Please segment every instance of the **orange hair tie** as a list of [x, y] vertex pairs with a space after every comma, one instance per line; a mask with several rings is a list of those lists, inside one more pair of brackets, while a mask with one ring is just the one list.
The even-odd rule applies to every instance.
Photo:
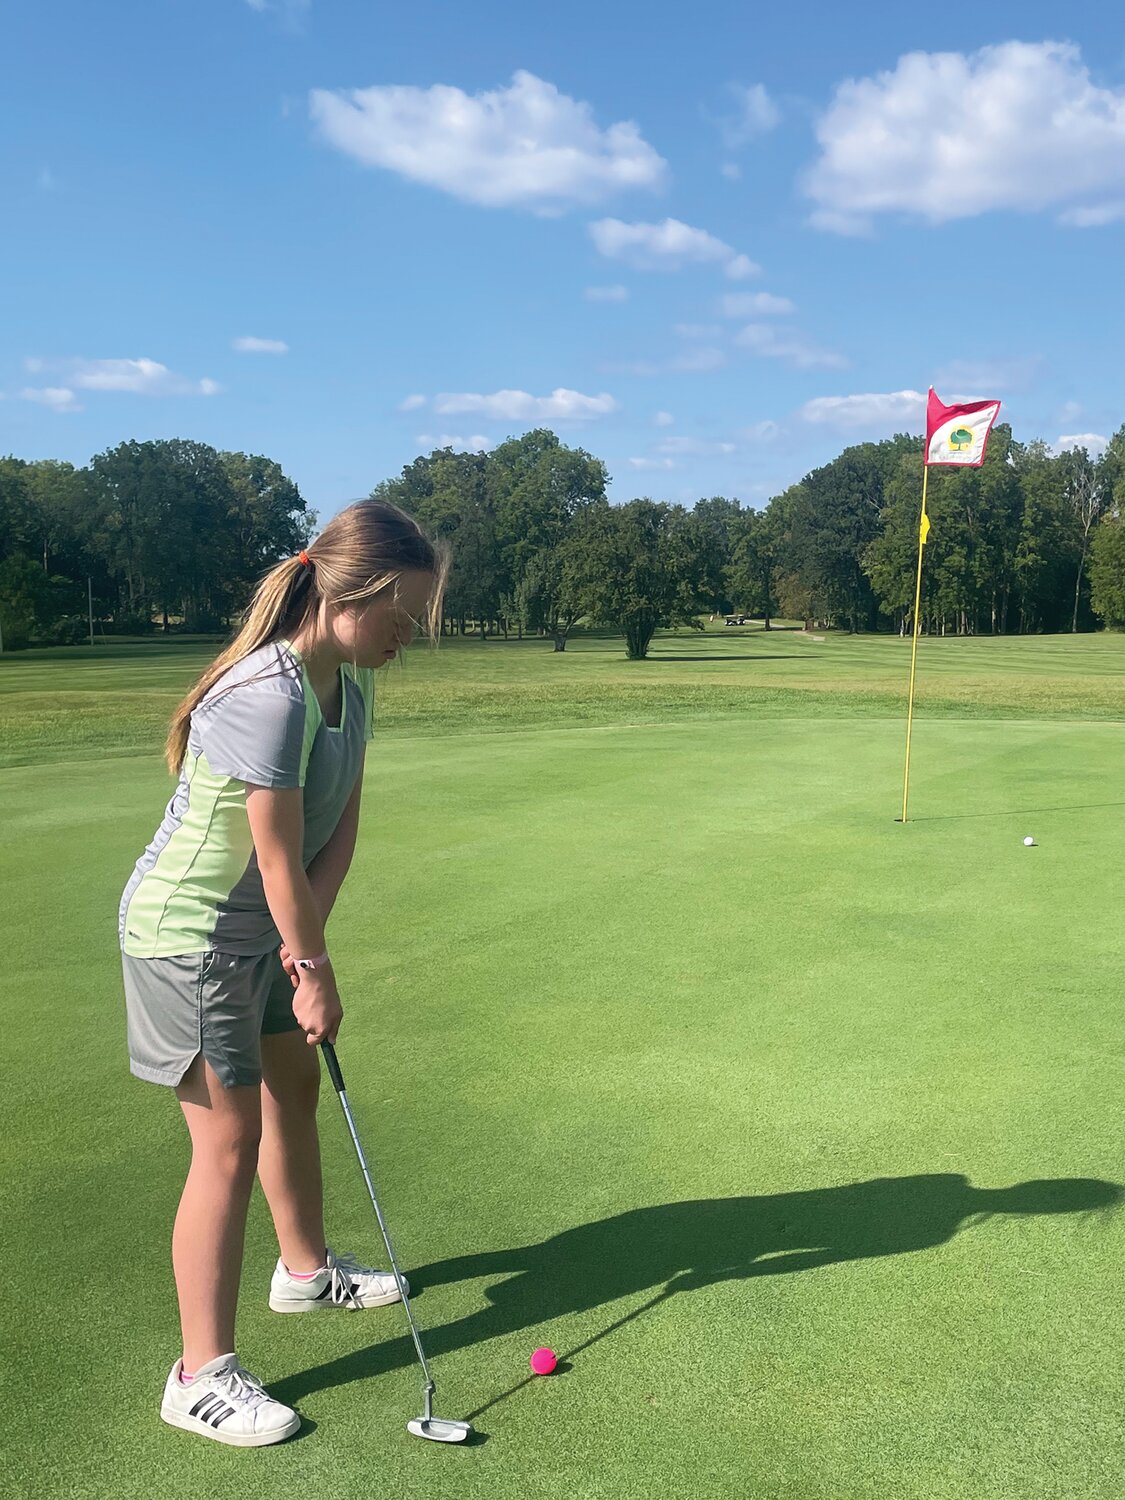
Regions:
[[311, 566], [311, 560], [306, 550], [302, 549], [298, 555], [298, 560], [306, 567]]

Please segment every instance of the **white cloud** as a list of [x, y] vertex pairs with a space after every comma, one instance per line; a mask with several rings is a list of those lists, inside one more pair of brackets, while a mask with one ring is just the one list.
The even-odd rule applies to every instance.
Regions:
[[198, 395], [210, 396], [218, 393], [222, 387], [208, 377], [196, 380], [177, 374], [161, 363], [146, 358], [88, 360], [77, 358], [54, 360], [30, 358], [25, 361], [25, 368], [32, 372], [55, 370], [63, 372], [67, 385], [89, 391], [137, 394], [153, 396]]
[[299, 30], [311, 6], [311, 0], [245, 0], [251, 9], [260, 14], [272, 12], [278, 15], [287, 29]]
[[662, 375], [670, 373], [706, 373], [724, 367], [728, 361], [727, 354], [720, 348], [709, 346], [702, 346], [688, 349], [681, 353], [667, 359], [656, 361], [637, 361], [611, 365], [603, 367], [609, 372], [627, 374], [645, 377]]
[[1125, 216], [1125, 202], [1116, 201], [1088, 207], [1077, 207], [1063, 211], [1059, 216], [1060, 223], [1071, 227], [1082, 228], [1099, 227], [1122, 220]]
[[753, 139], [769, 132], [777, 126], [781, 118], [780, 112], [763, 84], [747, 85], [731, 84], [728, 89], [735, 99], [735, 112], [715, 119], [725, 147], [729, 150], [737, 150]]
[[232, 340], [232, 348], [238, 352], [255, 353], [286, 354], [289, 350], [289, 346], [284, 341], [258, 338], [251, 336], [244, 336]]
[[657, 412], [654, 418], [654, 425], [661, 427], [667, 427], [675, 424], [673, 415], [669, 412], [662, 410]]
[[666, 471], [675, 469], [677, 465], [670, 458], [659, 458], [631, 457], [627, 460], [632, 468], [643, 471]]
[[731, 318], [786, 315], [795, 311], [795, 304], [787, 298], [776, 296], [766, 292], [758, 293], [727, 293], [720, 300], [720, 309], [723, 316]]
[[65, 387], [48, 387], [38, 388], [26, 387], [19, 392], [22, 399], [42, 404], [59, 413], [71, 413], [85, 409], [77, 402], [73, 390]]
[[844, 368], [849, 363], [845, 357], [837, 353], [819, 348], [800, 335], [781, 332], [773, 325], [752, 323], [745, 326], [736, 337], [735, 343], [761, 357], [779, 359], [796, 368], [802, 369], [825, 368]]
[[351, 90], [312, 90], [309, 113], [324, 140], [364, 165], [386, 168], [467, 201], [488, 206], [524, 206], [547, 212], [598, 202], [622, 189], [661, 187], [668, 165], [643, 138], [633, 121], [618, 122], [600, 131], [589, 104], [573, 99], [528, 71], [516, 71], [509, 87], [469, 95], [454, 86], [436, 85], [426, 89], [398, 84]]
[[1080, 433], [1060, 436], [1056, 441], [1055, 448], [1060, 451], [1071, 449], [1085, 448], [1096, 455], [1106, 448], [1108, 444], [1108, 438], [1102, 435], [1091, 433]]
[[736, 451], [736, 444], [725, 441], [709, 441], [685, 437], [670, 437], [662, 440], [654, 446], [654, 453], [665, 455], [713, 456], [729, 454]]
[[689, 340], [713, 340], [721, 336], [722, 331], [718, 326], [705, 324], [677, 323], [674, 327], [674, 331], [679, 337]]
[[731, 162], [725, 162], [720, 167], [720, 172], [723, 177], [732, 181], [738, 181], [741, 177], [741, 169], [738, 164]]
[[590, 286], [585, 289], [584, 296], [587, 301], [599, 303], [619, 303], [628, 300], [630, 291], [623, 285], [615, 284], [603, 286]]
[[437, 436], [422, 434], [415, 439], [421, 449], [440, 449], [449, 448], [456, 452], [464, 452], [481, 453], [489, 451], [494, 446], [490, 439], [482, 435], [466, 437], [443, 434]]
[[615, 412], [619, 405], [612, 396], [604, 393], [592, 396], [564, 388], [558, 388], [549, 395], [537, 397], [519, 390], [503, 390], [490, 394], [464, 393], [443, 393], [435, 396], [434, 410], [442, 415], [480, 413], [495, 420], [524, 421], [557, 421], [590, 419]]
[[744, 280], [759, 274], [762, 268], [744, 254], [737, 254], [724, 265], [724, 273], [730, 280]]
[[741, 279], [759, 272], [761, 268], [721, 240], [707, 232], [672, 218], [665, 219], [662, 223], [625, 222], [614, 217], [590, 223], [589, 231], [599, 252], [607, 258], [622, 260], [636, 269], [650, 271], [677, 271], [690, 264], [719, 264], [731, 279]]
[[823, 397], [810, 400], [800, 410], [801, 417], [808, 423], [828, 426], [842, 430], [865, 429], [882, 432], [920, 430], [924, 423], [927, 395], [913, 390], [902, 390], [897, 392], [856, 394], [842, 397]]
[[409, 412], [425, 406], [427, 398], [421, 394], [411, 394], [404, 398], [399, 404], [397, 409], [401, 412]]
[[934, 384], [951, 393], [947, 399], [962, 400], [987, 399], [1025, 390], [1035, 382], [1043, 367], [1043, 361], [1040, 355], [1020, 358], [984, 360], [961, 360], [952, 362], [937, 372]]
[[752, 442], [764, 442], [771, 441], [779, 435], [781, 430], [778, 423], [770, 419], [766, 419], [741, 430], [740, 436]]
[[1057, 208], [1066, 222], [1082, 227], [1109, 222], [1125, 213], [1125, 91], [1095, 86], [1075, 44], [1059, 42], [1026, 43], [1010, 41], [969, 54], [916, 52], [901, 57], [894, 70], [841, 84], [816, 129], [822, 155], [805, 175], [803, 189], [818, 204], [812, 221], [823, 228], [846, 233], [867, 232], [876, 214], [898, 212], [936, 223], [1002, 209], [1031, 212]]
[[1073, 401], [1066, 401], [1059, 410], [1059, 419], [1061, 423], [1070, 424], [1083, 414], [1083, 408], [1080, 403]]

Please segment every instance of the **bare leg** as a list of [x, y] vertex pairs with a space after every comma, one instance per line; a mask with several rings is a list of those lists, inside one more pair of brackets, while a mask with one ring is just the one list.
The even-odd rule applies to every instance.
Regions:
[[175, 1221], [172, 1249], [181, 1320], [184, 1366], [191, 1373], [220, 1355], [235, 1351], [235, 1320], [247, 1216], [261, 1132], [260, 1091], [252, 1085], [225, 1089], [208, 1062], [199, 1054], [176, 1091], [192, 1138], [192, 1161]]
[[317, 1049], [309, 1045], [303, 1032], [292, 1031], [261, 1036], [263, 1079], [261, 1091], [262, 1137], [257, 1169], [277, 1233], [282, 1261], [291, 1273], [308, 1273], [324, 1265], [326, 1243], [323, 1216], [323, 1189], [316, 1115], [320, 1080], [320, 1064]]

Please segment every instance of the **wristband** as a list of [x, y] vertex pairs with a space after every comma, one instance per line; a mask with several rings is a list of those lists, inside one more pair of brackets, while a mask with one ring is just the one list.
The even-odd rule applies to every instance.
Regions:
[[306, 971], [317, 971], [330, 966], [331, 962], [328, 952], [325, 952], [314, 958], [294, 959], [295, 968]]

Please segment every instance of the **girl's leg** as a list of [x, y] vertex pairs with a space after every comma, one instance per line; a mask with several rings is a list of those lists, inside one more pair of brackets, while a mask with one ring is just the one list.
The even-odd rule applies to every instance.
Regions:
[[320, 1079], [320, 1064], [317, 1049], [308, 1044], [304, 1031], [264, 1033], [261, 1038], [263, 1077], [261, 1092], [262, 1138], [257, 1170], [276, 1229], [283, 1265], [292, 1273], [305, 1274], [324, 1266], [326, 1248], [321, 1167], [316, 1118]]
[[192, 1139], [192, 1160], [173, 1231], [173, 1260], [181, 1318], [184, 1368], [191, 1374], [218, 1356], [235, 1351], [234, 1331], [247, 1213], [261, 1137], [260, 1093], [257, 1086], [225, 1087], [200, 1053], [176, 1090]]

